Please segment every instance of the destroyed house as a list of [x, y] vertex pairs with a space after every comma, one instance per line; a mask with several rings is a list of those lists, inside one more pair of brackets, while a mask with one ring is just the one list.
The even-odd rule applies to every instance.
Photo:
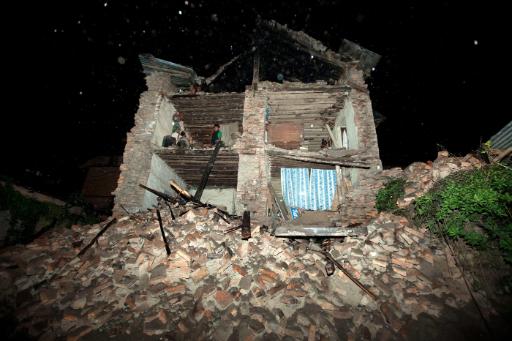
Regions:
[[[381, 57], [345, 39], [338, 53], [330, 50], [320, 42], [302, 32], [294, 31], [274, 21], [260, 22], [251, 49], [233, 58], [208, 78], [198, 76], [193, 69], [147, 55], [141, 55], [140, 59], [146, 78], [147, 90], [141, 95], [139, 108], [135, 116], [135, 125], [128, 134], [115, 199], [114, 213], [136, 212], [156, 205], [157, 197], [139, 186], [140, 184], [171, 195], [176, 195], [168, 184], [172, 180], [193, 194], [199, 187], [201, 201], [223, 206], [231, 213], [240, 214], [249, 210], [254, 219], [262, 223], [274, 222], [277, 235], [308, 234], [307, 228], [316, 233], [325, 233], [324, 227], [332, 228], [326, 233], [345, 234], [339, 229], [360, 225], [360, 221], [372, 214], [374, 194], [368, 181], [381, 167], [372, 107], [365, 79]], [[185, 131], [190, 147], [166, 146], [173, 132]], [[210, 141], [214, 123], [219, 124], [222, 135], [222, 144], [216, 156]], [[204, 174], [209, 163], [214, 165], [206, 178]]]

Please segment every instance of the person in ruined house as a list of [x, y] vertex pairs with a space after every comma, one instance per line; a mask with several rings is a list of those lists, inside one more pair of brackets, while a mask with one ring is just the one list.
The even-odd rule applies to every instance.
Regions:
[[173, 117], [172, 133], [174, 133], [178, 134], [179, 132], [184, 130], [183, 114], [180, 112], [176, 112]]
[[195, 83], [191, 85], [190, 90], [190, 94], [194, 95], [201, 90], [201, 88], [199, 84]]
[[214, 129], [212, 133], [211, 144], [213, 146], [214, 146], [219, 142], [220, 142], [222, 137], [222, 133], [220, 130], [220, 125], [216, 123], [215, 125], [214, 123]]
[[328, 148], [328, 141], [326, 139], [322, 138], [321, 145], [321, 149], [325, 149]]
[[180, 148], [189, 148], [190, 146], [190, 144], [186, 136], [186, 135], [185, 131], [181, 131], [179, 139], [177, 143], [177, 146]]
[[165, 136], [164, 136], [162, 144], [163, 147], [169, 147], [176, 144], [176, 137], [175, 137], [171, 135], [167, 135]]

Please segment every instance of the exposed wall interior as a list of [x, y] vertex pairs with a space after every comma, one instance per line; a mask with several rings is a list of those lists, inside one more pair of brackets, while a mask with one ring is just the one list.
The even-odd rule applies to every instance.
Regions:
[[159, 110], [155, 113], [156, 117], [155, 125], [155, 129], [152, 140], [153, 145], [162, 146], [163, 137], [172, 133], [173, 123], [173, 117], [176, 110], [170, 100], [165, 96], [161, 101], [159, 108]]
[[[153, 151], [190, 186], [195, 187], [199, 186], [205, 169], [213, 153], [213, 148], [200, 150], [164, 148], [158, 148]], [[236, 187], [238, 174], [239, 155], [235, 151], [225, 148], [221, 148], [218, 154], [215, 162], [208, 179], [208, 186], [212, 186], [225, 188]]]
[[221, 93], [219, 94], [181, 95], [172, 96], [171, 100], [177, 111], [183, 114], [183, 120], [185, 129], [191, 139], [193, 146], [200, 148], [210, 145], [213, 126], [216, 123], [223, 125], [235, 123], [238, 127], [237, 131], [241, 134], [242, 130], [243, 112], [244, 94], [236, 93]]
[[[169, 182], [173, 180], [179, 185], [184, 188], [186, 188], [186, 184], [180, 176], [157, 155], [153, 154], [151, 161], [151, 167], [149, 176], [146, 185], [151, 188], [173, 196], [176, 194], [169, 186]], [[157, 196], [147, 191], [144, 191], [143, 208], [150, 208], [157, 204]]]
[[[331, 86], [324, 84], [303, 84], [289, 83], [281, 84], [265, 82], [262, 86], [268, 88], [269, 119], [269, 126], [268, 130], [272, 131], [272, 125], [281, 125], [277, 130], [282, 130], [281, 126], [286, 123], [290, 125], [290, 136], [296, 130], [292, 124], [301, 126], [303, 130], [302, 133], [302, 138], [299, 142], [299, 146], [311, 151], [315, 151], [320, 150], [322, 139], [329, 139], [329, 134], [326, 127], [326, 123], [332, 128], [335, 124], [337, 114], [343, 107], [345, 99], [348, 94], [349, 89], [341, 86]], [[291, 143], [289, 149], [296, 149], [296, 143]], [[289, 136], [283, 136], [286, 140]]]
[[359, 143], [358, 130], [355, 121], [355, 114], [351, 99], [350, 98], [346, 98], [343, 110], [343, 116], [345, 120], [345, 125], [347, 134], [348, 142], [348, 149], [359, 149]]
[[[206, 187], [203, 191], [201, 198], [201, 202], [212, 204], [219, 207], [225, 207], [229, 214], [236, 214], [235, 200], [236, 202], [236, 188], [222, 188]], [[189, 193], [195, 193], [196, 188], [192, 188]]]

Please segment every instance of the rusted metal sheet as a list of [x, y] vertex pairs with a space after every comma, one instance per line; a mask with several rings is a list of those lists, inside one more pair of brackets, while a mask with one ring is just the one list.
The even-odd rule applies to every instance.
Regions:
[[152, 72], [165, 72], [170, 74], [170, 78], [172, 83], [179, 88], [187, 89], [193, 84], [200, 84], [201, 80], [193, 69], [179, 64], [168, 61], [162, 59], [156, 58], [150, 54], [142, 54], [138, 56], [145, 73], [148, 74]]
[[285, 122], [281, 123], [270, 123], [267, 128], [268, 136], [268, 140], [270, 144], [286, 149], [297, 149], [300, 145], [303, 140], [304, 129], [304, 125], [300, 123], [290, 122]]

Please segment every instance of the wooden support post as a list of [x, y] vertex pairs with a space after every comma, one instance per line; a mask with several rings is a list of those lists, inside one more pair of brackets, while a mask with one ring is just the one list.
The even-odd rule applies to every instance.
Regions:
[[157, 207], [156, 211], [162, 237], [165, 244], [166, 252], [168, 256], [170, 255], [171, 251], [166, 238], [163, 227], [161, 216], [159, 209]]
[[197, 189], [194, 196], [194, 201], [199, 202], [201, 198], [203, 191], [207, 184], [209, 176], [213, 167], [221, 146], [221, 142], [219, 141], [218, 141], [207, 165], [203, 173], [202, 178], [200, 184]]
[[247, 240], [247, 239], [251, 238], [250, 219], [250, 211], [244, 211], [243, 215], [242, 226], [241, 224], [242, 232], [241, 230], [243, 240]]
[[337, 187], [338, 201], [338, 205], [342, 205], [344, 203], [345, 199], [345, 198], [344, 177], [342, 168], [338, 165], [335, 166], [336, 170], [336, 177]]
[[253, 72], [252, 86], [254, 91], [258, 90], [259, 75], [260, 63], [260, 55], [258, 50], [257, 49], [254, 53]]

